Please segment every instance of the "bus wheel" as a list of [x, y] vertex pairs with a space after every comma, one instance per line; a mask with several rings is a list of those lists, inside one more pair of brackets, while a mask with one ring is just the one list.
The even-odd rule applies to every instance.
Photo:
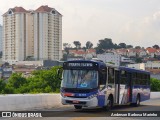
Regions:
[[136, 99], [136, 103], [133, 105], [136, 107], [140, 106], [140, 95], [138, 94]]
[[82, 109], [82, 106], [76, 105], [74, 105], [75, 109]]

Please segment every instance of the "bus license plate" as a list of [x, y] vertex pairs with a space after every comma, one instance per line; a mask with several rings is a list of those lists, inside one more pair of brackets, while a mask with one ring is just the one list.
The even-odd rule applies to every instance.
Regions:
[[71, 102], [75, 103], [79, 103], [79, 101], [75, 100]]

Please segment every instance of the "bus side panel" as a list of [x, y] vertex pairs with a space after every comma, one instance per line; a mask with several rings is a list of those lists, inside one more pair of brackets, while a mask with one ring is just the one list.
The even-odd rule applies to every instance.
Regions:
[[128, 93], [127, 85], [120, 84], [120, 91], [119, 100], [119, 104], [126, 104], [128, 101], [128, 96], [127, 91]]
[[149, 100], [150, 98], [150, 87], [148, 86], [141, 86], [141, 91], [142, 89], [141, 95], [142, 93], [141, 97], [141, 101]]
[[99, 95], [97, 96], [98, 102], [98, 106], [102, 107], [105, 106], [105, 95]]
[[135, 103], [136, 102], [137, 94], [142, 92], [140, 91], [139, 86], [140, 85], [134, 85], [132, 91], [133, 92], [132, 95], [132, 103]]
[[137, 95], [139, 92], [140, 96], [140, 100], [141, 102], [147, 100], [151, 99], [150, 98], [150, 87], [148, 86], [138, 85], [134, 85], [133, 87], [133, 91], [132, 96], [133, 94], [132, 99], [132, 103], [135, 103], [136, 101]]
[[98, 100], [98, 106], [101, 107], [106, 106], [107, 105], [108, 93], [109, 92], [113, 91], [111, 90], [113, 89], [109, 89], [105, 87], [103, 90], [99, 91], [97, 98]]

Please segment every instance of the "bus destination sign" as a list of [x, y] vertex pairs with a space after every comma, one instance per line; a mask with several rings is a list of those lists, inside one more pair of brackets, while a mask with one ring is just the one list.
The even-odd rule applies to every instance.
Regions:
[[93, 67], [93, 63], [68, 63], [68, 66], [71, 67]]

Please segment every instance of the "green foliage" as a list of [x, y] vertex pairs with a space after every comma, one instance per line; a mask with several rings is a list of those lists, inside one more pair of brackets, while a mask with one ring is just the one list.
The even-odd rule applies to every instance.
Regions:
[[10, 77], [7, 85], [11, 87], [18, 88], [21, 86], [25, 83], [26, 83], [26, 78], [22, 77], [22, 74], [20, 73], [13, 73]]
[[86, 49], [89, 49], [93, 47], [93, 43], [92, 43], [89, 41], [87, 41], [86, 44]]
[[[49, 70], [38, 70], [33, 72], [31, 77], [27, 78], [25, 78], [19, 73], [13, 73], [9, 79], [7, 83], [6, 83], [2, 80], [0, 80], [0, 94], [10, 94], [27, 93], [45, 93], [56, 92], [56, 93], [60, 91], [60, 84], [61, 80], [60, 80], [62, 73], [63, 69], [59, 66], [55, 66], [57, 67], [53, 67]], [[151, 91], [160, 91], [160, 80], [154, 79], [156, 78], [151, 78], [151, 82], [150, 80], [151, 86]], [[59, 72], [56, 71], [59, 69]]]
[[2, 80], [0, 80], [0, 94], [9, 94], [26, 93], [46, 93], [55, 92], [59, 92], [60, 86], [60, 79], [62, 74], [62, 70], [61, 68], [59, 74], [57, 74], [57, 70], [62, 67], [58, 66], [55, 66], [57, 67], [53, 67], [49, 70], [38, 70], [33, 72], [31, 77], [25, 78], [19, 73], [13, 73], [10, 77], [7, 83], [6, 83]]
[[153, 78], [151, 78], [150, 83], [151, 87], [151, 91], [160, 91], [160, 80]]
[[106, 38], [103, 40], [99, 40], [99, 42], [97, 46], [96, 50], [98, 54], [105, 52], [104, 50], [114, 48], [114, 44], [112, 43], [112, 39]]
[[80, 48], [81, 47], [81, 43], [78, 41], [74, 41], [73, 44], [77, 47], [75, 48]]
[[6, 83], [2, 80], [0, 80], [0, 94], [3, 94], [6, 86]]
[[142, 63], [143, 62], [143, 58], [137, 57], [136, 59], [135, 57], [135, 62], [138, 63]]
[[127, 48], [133, 48], [133, 46], [131, 45], [127, 45], [124, 43], [119, 43], [118, 45], [112, 42], [112, 39], [108, 38], [106, 38], [98, 41], [100, 42], [97, 44], [96, 51], [97, 54], [100, 54], [105, 52], [105, 50], [110, 49], [114, 49]]
[[125, 43], [121, 43], [117, 46], [119, 46], [119, 48], [126, 48], [126, 44]]

